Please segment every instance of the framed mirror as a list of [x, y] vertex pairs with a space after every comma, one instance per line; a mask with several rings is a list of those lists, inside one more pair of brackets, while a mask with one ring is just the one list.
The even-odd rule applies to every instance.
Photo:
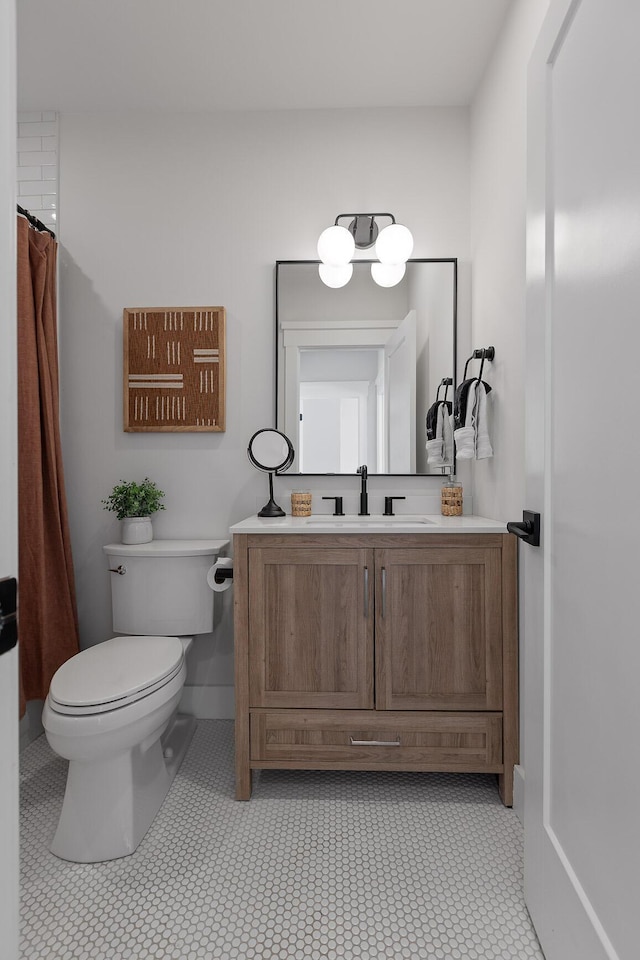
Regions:
[[358, 465], [367, 463], [369, 474], [406, 475], [451, 474], [451, 463], [430, 464], [427, 459], [426, 414], [437, 399], [453, 401], [455, 388], [457, 299], [457, 259], [409, 259], [404, 277], [394, 288], [379, 287], [371, 277], [371, 260], [354, 261], [353, 277], [344, 288], [327, 288], [318, 275], [318, 261], [277, 261], [276, 266], [276, 424], [292, 441], [296, 453], [289, 471], [300, 474], [354, 474]]

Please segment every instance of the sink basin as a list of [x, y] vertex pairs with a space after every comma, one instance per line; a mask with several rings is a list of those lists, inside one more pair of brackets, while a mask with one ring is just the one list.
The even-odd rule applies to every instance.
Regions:
[[409, 516], [404, 519], [398, 516], [390, 517], [381, 516], [377, 517], [373, 516], [363, 517], [358, 516], [350, 517], [328, 517], [315, 517], [306, 520], [306, 525], [322, 527], [340, 527], [344, 526], [365, 528], [373, 526], [396, 527], [414, 527], [418, 529], [427, 525], [433, 525], [435, 521], [422, 517]]

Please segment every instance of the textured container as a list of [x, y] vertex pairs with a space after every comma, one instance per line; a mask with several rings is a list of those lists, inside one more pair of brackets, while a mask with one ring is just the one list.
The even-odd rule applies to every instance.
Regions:
[[129, 517], [125, 518], [121, 521], [122, 525], [121, 539], [123, 544], [137, 544], [151, 542], [153, 539], [153, 531], [151, 517]]
[[307, 517], [311, 516], [312, 509], [312, 494], [308, 491], [294, 491], [291, 495], [291, 515], [297, 517]]
[[441, 514], [444, 516], [461, 516], [463, 513], [463, 485], [452, 477], [443, 481], [441, 492]]

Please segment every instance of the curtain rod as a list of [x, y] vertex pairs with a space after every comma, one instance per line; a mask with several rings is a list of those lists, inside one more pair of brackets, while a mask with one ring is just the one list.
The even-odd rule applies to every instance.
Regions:
[[56, 239], [55, 233], [41, 221], [31, 214], [24, 208], [17, 204], [17, 212], [26, 218], [33, 227], [40, 231], [49, 233], [53, 239]]

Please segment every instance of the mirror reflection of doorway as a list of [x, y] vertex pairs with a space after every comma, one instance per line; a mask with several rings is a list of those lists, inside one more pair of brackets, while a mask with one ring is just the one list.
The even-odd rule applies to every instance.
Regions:
[[326, 348], [299, 348], [298, 429], [299, 470], [303, 473], [354, 473], [360, 464], [365, 463], [375, 472], [415, 473], [415, 453], [416, 331], [415, 311], [410, 311], [382, 348], [363, 348], [334, 346]]
[[298, 442], [301, 473], [354, 473], [360, 463], [377, 463], [378, 432], [377, 427], [378, 394], [384, 373], [384, 357], [381, 348], [353, 349], [333, 346], [328, 348], [301, 348], [299, 356], [299, 419]]
[[300, 459], [301, 471], [311, 473], [320, 472], [355, 473], [358, 465], [366, 460], [367, 443], [366, 439], [368, 382], [350, 382], [328, 381], [317, 383], [309, 382], [300, 384]]
[[336, 347], [300, 349], [299, 358], [299, 419], [298, 442], [301, 473], [354, 473], [360, 463], [377, 463], [378, 432], [377, 427], [378, 389], [383, 377], [384, 357], [381, 348], [357, 349]]

